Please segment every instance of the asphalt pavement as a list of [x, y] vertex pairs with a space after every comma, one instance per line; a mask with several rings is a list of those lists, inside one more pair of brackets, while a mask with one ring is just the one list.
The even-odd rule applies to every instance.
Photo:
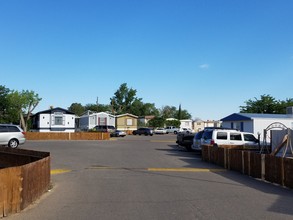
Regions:
[[176, 219], [180, 220], [201, 219], [293, 219], [293, 194], [292, 190], [251, 178], [236, 172], [224, 170], [223, 168], [202, 161], [200, 153], [188, 152], [183, 148], [176, 145], [176, 135], [137, 136], [128, 136], [124, 138], [115, 138], [108, 141], [28, 141], [20, 148], [51, 152], [52, 189], [46, 193], [36, 202], [20, 213], [7, 217], [7, 219], [21, 219], [40, 220], [64, 219], [139, 220], [169, 220]]

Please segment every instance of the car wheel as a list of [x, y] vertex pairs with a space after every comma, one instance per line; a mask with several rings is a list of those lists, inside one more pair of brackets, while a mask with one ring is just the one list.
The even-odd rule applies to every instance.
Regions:
[[191, 147], [191, 145], [189, 145], [185, 146], [185, 147], [188, 152], [192, 152], [193, 150]]
[[19, 144], [17, 139], [12, 139], [8, 142], [8, 146], [11, 148], [17, 148]]
[[179, 132], [175, 131], [174, 130], [174, 134], [177, 134]]

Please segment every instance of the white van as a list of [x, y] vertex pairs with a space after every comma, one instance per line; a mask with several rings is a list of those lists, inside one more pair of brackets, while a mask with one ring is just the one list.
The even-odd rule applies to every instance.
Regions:
[[218, 129], [210, 129], [205, 130], [202, 136], [202, 144], [213, 145], [217, 145], [215, 146], [222, 145], [236, 145], [253, 146], [258, 147], [259, 140], [254, 136], [254, 134], [246, 132], [241, 132], [236, 130]]

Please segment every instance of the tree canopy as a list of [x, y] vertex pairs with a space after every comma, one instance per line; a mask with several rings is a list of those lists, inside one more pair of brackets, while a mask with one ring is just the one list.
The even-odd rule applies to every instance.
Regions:
[[4, 86], [0, 86], [0, 119], [1, 123], [9, 123], [20, 124], [24, 131], [27, 131], [28, 127], [29, 120], [32, 113], [41, 100], [41, 99], [38, 94], [33, 91], [26, 90], [22, 90], [21, 92], [15, 90], [11, 90], [7, 88]]
[[285, 100], [277, 100], [273, 97], [270, 95], [265, 94], [260, 96], [260, 99], [256, 98], [245, 101], [245, 105], [244, 106], [240, 106], [240, 112], [243, 113], [258, 113], [277, 114], [285, 114], [286, 112], [286, 107], [293, 106], [293, 100], [292, 98], [288, 98]]

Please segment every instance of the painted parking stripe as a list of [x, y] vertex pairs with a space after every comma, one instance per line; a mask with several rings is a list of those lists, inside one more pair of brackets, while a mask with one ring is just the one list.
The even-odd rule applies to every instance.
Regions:
[[97, 166], [93, 166], [86, 169], [101, 170], [137, 170], [153, 172], [221, 172], [228, 171], [225, 169], [217, 169], [199, 168], [127, 168], [111, 167]]
[[51, 172], [51, 175], [55, 175], [64, 173], [71, 172], [71, 170], [65, 169], [53, 169], [55, 170], [51, 170], [50, 174]]
[[227, 170], [224, 169], [214, 169], [198, 168], [148, 168], [148, 171], [155, 172], [223, 172]]

